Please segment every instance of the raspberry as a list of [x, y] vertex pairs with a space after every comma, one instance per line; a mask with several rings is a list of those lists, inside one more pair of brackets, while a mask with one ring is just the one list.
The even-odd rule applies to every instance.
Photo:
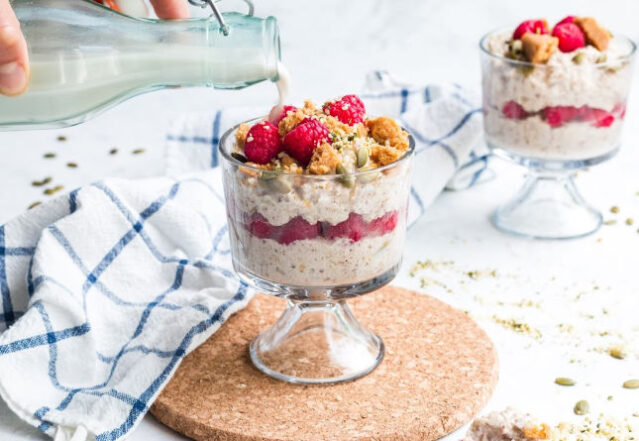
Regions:
[[262, 216], [258, 214], [253, 217], [253, 219], [249, 226], [249, 232], [260, 239], [273, 238], [273, 237], [277, 228], [273, 226]]
[[335, 225], [330, 225], [326, 226], [324, 234], [327, 239], [331, 240], [339, 238], [347, 238], [354, 242], [361, 240], [365, 236], [366, 223], [361, 215], [353, 213], [350, 213], [348, 219]]
[[516, 102], [511, 100], [511, 101], [506, 102], [502, 108], [502, 112], [504, 116], [509, 119], [523, 119], [528, 116], [528, 115], [524, 108], [520, 104]]
[[575, 17], [576, 16], [567, 16], [556, 24], [555, 27], [562, 24], [567, 23], [574, 23]]
[[297, 107], [290, 105], [284, 105], [281, 114], [275, 118], [274, 123], [275, 126], [277, 127], [283, 118], [287, 116], [289, 112], [295, 112], [299, 109]]
[[281, 244], [287, 245], [298, 240], [312, 239], [320, 235], [320, 223], [312, 224], [299, 216], [292, 219], [285, 224], [278, 228], [278, 234], [277, 241]]
[[301, 163], [306, 166], [310, 160], [316, 147], [324, 141], [329, 142], [329, 132], [327, 128], [317, 120], [308, 118], [284, 136], [283, 143], [284, 149], [288, 154]]
[[375, 219], [370, 222], [368, 230], [373, 235], [378, 235], [380, 236], [389, 233], [393, 231], [397, 225], [399, 217], [397, 211], [394, 211], [387, 213], [382, 216]]
[[325, 113], [335, 117], [341, 122], [352, 126], [352, 125], [363, 122], [365, 113], [365, 106], [359, 97], [352, 95], [346, 95], [336, 100], [326, 102], [323, 106], [323, 110]]
[[626, 112], [626, 107], [624, 103], [620, 103], [616, 104], [612, 111], [612, 114], [617, 116], [620, 119], [624, 119]]
[[565, 53], [576, 50], [585, 46], [585, 37], [583, 32], [580, 27], [573, 23], [564, 23], [556, 25], [551, 34], [559, 39], [559, 50]]
[[518, 40], [526, 33], [549, 34], [548, 26], [545, 20], [528, 20], [521, 23], [515, 30], [513, 34], [513, 39]]
[[580, 108], [572, 107], [574, 106], [554, 106], [548, 107], [544, 110], [544, 115], [548, 124], [552, 127], [555, 128], [559, 127], [566, 123], [581, 119], [583, 112]]
[[259, 164], [268, 164], [281, 150], [281, 142], [278, 134], [278, 130], [276, 126], [270, 122], [266, 121], [261, 121], [250, 128], [248, 132], [244, 147], [244, 154], [249, 161]]
[[590, 108], [585, 119], [591, 122], [594, 127], [601, 128], [610, 127], [615, 120], [615, 116], [613, 114], [601, 109]]

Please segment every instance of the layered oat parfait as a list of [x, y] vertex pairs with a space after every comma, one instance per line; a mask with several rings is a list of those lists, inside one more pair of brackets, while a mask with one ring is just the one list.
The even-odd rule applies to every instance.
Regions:
[[630, 39], [611, 32], [591, 17], [568, 16], [551, 27], [545, 19], [526, 20], [516, 27], [489, 33], [480, 41], [482, 73], [484, 126], [486, 141], [496, 154], [528, 167], [531, 173], [523, 190], [510, 202], [499, 208], [494, 217], [497, 226], [507, 231], [540, 238], [564, 238], [581, 236], [594, 232], [601, 225], [601, 215], [586, 204], [576, 190], [569, 171], [597, 164], [613, 156], [620, 147], [621, 132], [626, 113], [626, 104], [632, 77], [632, 65], [636, 47]]
[[497, 31], [488, 35], [482, 40], [483, 98], [486, 138], [490, 146], [527, 158], [536, 158], [544, 160], [569, 161], [591, 160], [608, 154], [619, 147], [621, 129], [626, 111], [626, 104], [632, 75], [630, 62], [635, 46], [628, 38], [613, 35], [592, 17], [571, 17], [562, 20], [551, 29], [545, 20], [529, 20], [522, 23], [514, 30]]
[[[410, 161], [414, 147], [412, 138], [391, 117], [367, 117], [363, 102], [356, 95], [347, 95], [318, 106], [307, 100], [302, 107], [286, 106], [267, 117], [243, 123], [226, 133], [220, 143], [232, 253], [235, 269], [248, 282], [273, 294], [290, 299], [289, 308], [277, 325], [257, 338], [251, 349], [253, 360], [260, 369], [276, 377], [295, 382], [316, 383], [342, 381], [355, 378], [369, 372], [380, 362], [383, 351], [382, 340], [357, 324], [342, 299], [370, 292], [386, 284], [395, 276], [401, 261], [406, 229], [407, 206], [410, 189]], [[301, 358], [315, 361], [300, 365], [293, 362], [303, 347], [313, 352]], [[303, 334], [295, 331], [300, 320], [305, 322]], [[315, 322], [309, 329], [308, 319]], [[357, 361], [351, 357], [359, 353]]]

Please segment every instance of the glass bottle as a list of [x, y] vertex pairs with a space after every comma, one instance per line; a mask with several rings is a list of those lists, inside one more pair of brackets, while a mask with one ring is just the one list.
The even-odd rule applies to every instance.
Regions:
[[133, 18], [119, 13], [88, 0], [14, 0], [12, 4], [28, 43], [31, 69], [29, 87], [23, 95], [16, 97], [0, 97], [0, 130], [13, 130], [70, 126], [86, 121], [102, 111], [140, 93], [174, 86], [209, 86], [222, 89], [239, 89], [267, 79], [277, 80], [280, 54], [279, 33], [275, 18], [269, 17], [264, 19], [238, 13], [223, 13], [229, 35], [223, 33], [216, 18], [181, 20], [160, 20]]

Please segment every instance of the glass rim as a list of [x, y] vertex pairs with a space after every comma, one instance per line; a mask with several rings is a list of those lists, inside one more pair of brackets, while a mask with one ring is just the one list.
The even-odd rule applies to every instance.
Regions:
[[[481, 37], [479, 43], [479, 48], [482, 53], [491, 57], [510, 64], [523, 67], [532, 67], [553, 68], [553, 66], [548, 66], [547, 64], [530, 62], [521, 60], [515, 60], [490, 51], [486, 45], [488, 38], [501, 32], [511, 31], [511, 27], [502, 26], [488, 32]], [[605, 67], [632, 60], [637, 50], [637, 44], [629, 37], [623, 34], [615, 34], [615, 38], [620, 38], [627, 42], [630, 46], [630, 51], [626, 54], [620, 57], [597, 64], [598, 67]], [[574, 65], [578, 68], [582, 68], [586, 66]]]
[[341, 174], [334, 173], [330, 174], [317, 175], [311, 174], [302, 174], [283, 171], [277, 171], [267, 170], [244, 163], [231, 156], [231, 153], [224, 149], [224, 145], [228, 142], [228, 138], [238, 129], [241, 124], [249, 124], [258, 122], [263, 120], [267, 117], [260, 117], [247, 120], [239, 123], [227, 130], [221, 137], [218, 145], [218, 149], [223, 159], [227, 161], [231, 164], [240, 167], [244, 167], [255, 172], [260, 173], [266, 172], [276, 174], [279, 176], [294, 176], [320, 180], [337, 179], [343, 176], [362, 176], [391, 169], [407, 161], [413, 156], [415, 148], [415, 140], [409, 131], [404, 127], [400, 125], [401, 129], [405, 131], [408, 135], [409, 146], [404, 155], [396, 161], [377, 168], [352, 172], [353, 173]]

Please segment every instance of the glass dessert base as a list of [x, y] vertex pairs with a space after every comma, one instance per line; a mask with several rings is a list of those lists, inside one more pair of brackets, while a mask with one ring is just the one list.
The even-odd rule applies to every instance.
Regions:
[[328, 384], [354, 380], [367, 374], [374, 370], [382, 360], [384, 355], [384, 344], [380, 337], [363, 327], [354, 317], [344, 300], [334, 301], [299, 301], [289, 300], [286, 310], [275, 325], [258, 336], [250, 346], [251, 360], [259, 370], [277, 379], [298, 384]]
[[576, 189], [572, 173], [564, 173], [556, 174], [532, 172], [527, 178], [525, 184], [511, 200], [497, 208], [493, 216], [493, 221], [496, 227], [503, 231], [537, 239], [566, 239], [582, 237], [594, 233], [602, 224], [603, 218], [601, 213], [587, 203]]
[[494, 225], [499, 229], [505, 232], [536, 239], [571, 239], [587, 236], [597, 231], [603, 223], [603, 216], [599, 211], [586, 202], [576, 187], [574, 180], [574, 171], [599, 164], [611, 158], [618, 152], [618, 147], [602, 155], [584, 160], [550, 160], [521, 156], [490, 144], [493, 154], [528, 168], [529, 173], [523, 186], [510, 200], [497, 208], [492, 217]]

